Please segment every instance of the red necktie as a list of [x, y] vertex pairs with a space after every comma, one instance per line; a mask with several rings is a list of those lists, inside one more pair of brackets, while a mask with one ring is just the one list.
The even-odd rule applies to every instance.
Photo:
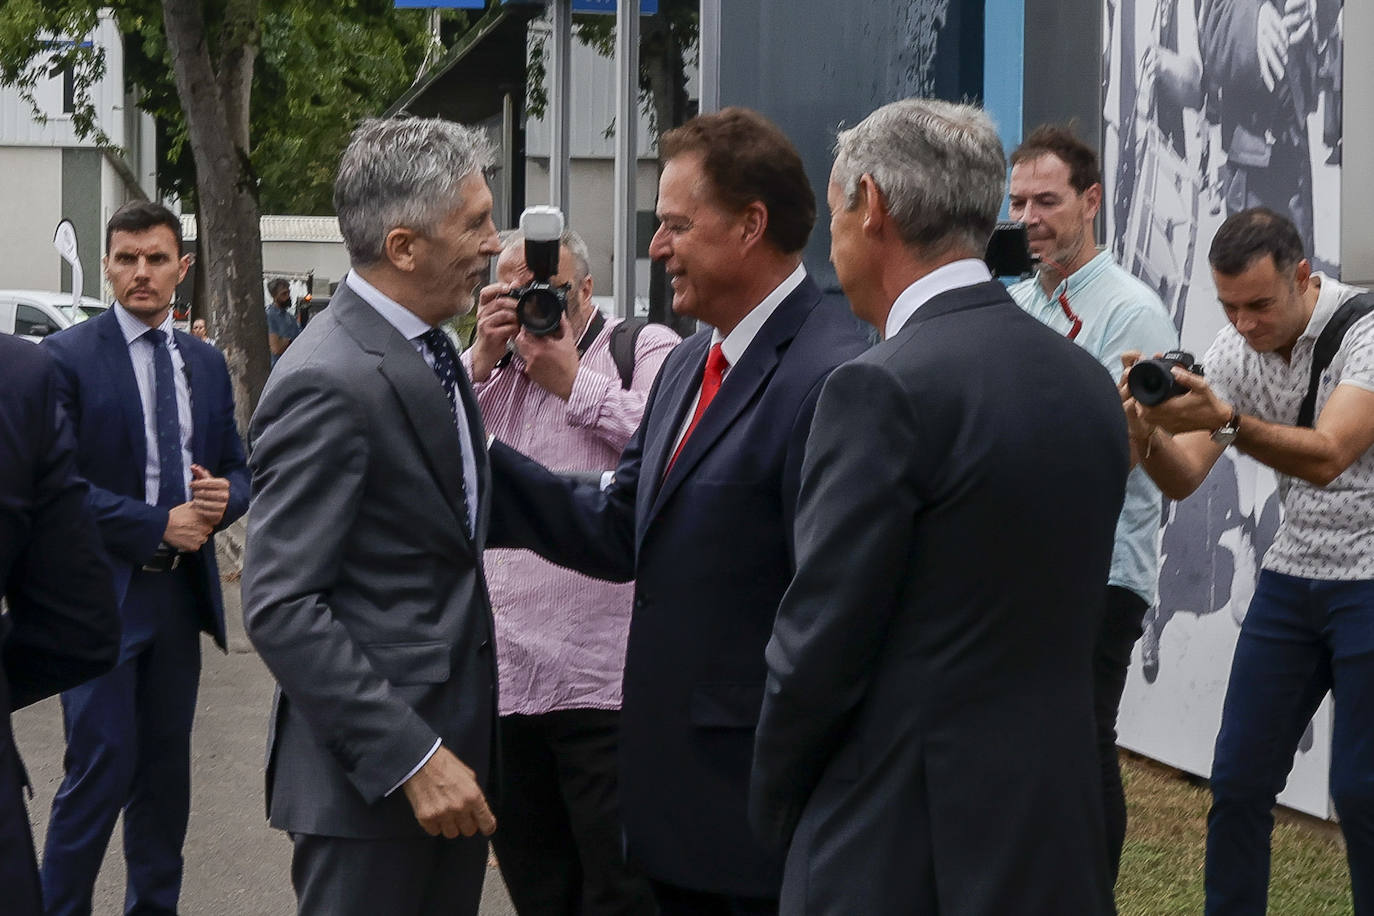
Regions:
[[715, 343], [709, 351], [701, 384], [701, 392], [693, 415], [689, 425], [665, 469], [664, 476], [666, 477], [698, 424], [707, 407], [720, 388], [724, 372], [729, 364], [723, 353], [721, 343]]

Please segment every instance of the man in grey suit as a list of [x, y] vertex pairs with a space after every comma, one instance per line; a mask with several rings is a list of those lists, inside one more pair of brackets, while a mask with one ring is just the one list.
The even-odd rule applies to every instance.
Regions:
[[270, 726], [267, 767], [267, 808], [272, 825], [289, 832], [294, 844], [292, 875], [300, 914], [476, 914], [489, 836], [496, 827], [484, 794], [492, 781], [496, 687], [491, 614], [481, 561], [487, 526], [489, 477], [480, 413], [450, 341], [437, 325], [469, 307], [499, 245], [483, 171], [491, 156], [482, 134], [449, 121], [408, 119], [364, 122], [355, 133], [340, 165], [333, 198], [352, 266], [327, 311], [310, 323], [278, 363], [253, 418], [250, 434], [254, 495], [248, 531], [243, 595], [247, 633], [279, 684]]
[[840, 136], [828, 194], [834, 267], [856, 314], [883, 333], [883, 342], [832, 372], [820, 395], [805, 452], [796, 526], [796, 572], [781, 603], [766, 652], [768, 677], [756, 738], [749, 813], [762, 838], [787, 846], [780, 913], [927, 916], [1087, 916], [1111, 912], [1093, 714], [1092, 652], [1129, 460], [1118, 395], [1106, 370], [1090, 354], [1020, 310], [980, 260], [1002, 200], [1005, 167], [999, 139], [987, 115], [969, 106], [913, 98], [886, 106]]

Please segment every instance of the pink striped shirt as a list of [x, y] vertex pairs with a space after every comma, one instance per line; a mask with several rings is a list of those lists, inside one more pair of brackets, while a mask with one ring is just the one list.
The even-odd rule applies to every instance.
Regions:
[[[496, 628], [500, 715], [533, 715], [568, 708], [618, 709], [634, 585], [607, 583], [560, 568], [525, 550], [490, 549], [484, 557]], [[610, 319], [584, 354], [567, 403], [527, 378], [519, 355], [474, 388], [487, 432], [557, 472], [611, 470], [640, 422], [648, 392], [664, 360], [680, 338], [664, 325], [648, 324], [638, 336], [632, 387], [624, 390], [608, 346], [610, 334], [621, 319]], [[461, 357], [470, 374], [470, 353]]]

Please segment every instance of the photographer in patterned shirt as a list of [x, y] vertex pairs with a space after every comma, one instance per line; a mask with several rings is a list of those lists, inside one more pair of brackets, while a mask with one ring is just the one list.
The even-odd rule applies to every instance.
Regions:
[[[1171, 373], [1182, 392], [1150, 408], [1135, 402], [1124, 377], [1122, 386], [1135, 456], [1167, 497], [1182, 500], [1196, 489], [1229, 444], [1278, 472], [1284, 519], [1268, 552], [1235, 650], [1211, 775], [1213, 802], [1208, 821], [1206, 884], [1207, 914], [1265, 913], [1274, 805], [1285, 783], [1299, 739], [1328, 689], [1333, 692], [1335, 713], [1330, 787], [1346, 841], [1356, 914], [1374, 914], [1374, 620], [1374, 313], [1374, 297], [1312, 271], [1294, 224], [1273, 211], [1255, 207], [1227, 218], [1208, 252], [1217, 291], [1228, 320], [1203, 359], [1206, 378], [1175, 367]], [[1123, 356], [1129, 375], [1140, 354]]]

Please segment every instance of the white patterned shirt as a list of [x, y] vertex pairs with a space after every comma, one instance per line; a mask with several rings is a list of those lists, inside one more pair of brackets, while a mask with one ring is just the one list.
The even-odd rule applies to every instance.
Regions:
[[[1263, 560], [1263, 568], [1288, 575], [1319, 580], [1374, 580], [1374, 451], [1371, 447], [1325, 488], [1279, 473], [1277, 485], [1285, 514], [1275, 539]], [[1259, 353], [1250, 348], [1230, 323], [1219, 332], [1203, 360], [1206, 380], [1218, 396], [1247, 414], [1269, 422], [1294, 425], [1308, 387], [1316, 340], [1340, 304], [1364, 291], [1314, 273], [1322, 285], [1309, 325], [1294, 345], [1288, 362], [1276, 353]], [[1374, 393], [1374, 312], [1350, 326], [1328, 369], [1321, 378], [1316, 401], [1317, 418], [1337, 385], [1351, 385]]]

